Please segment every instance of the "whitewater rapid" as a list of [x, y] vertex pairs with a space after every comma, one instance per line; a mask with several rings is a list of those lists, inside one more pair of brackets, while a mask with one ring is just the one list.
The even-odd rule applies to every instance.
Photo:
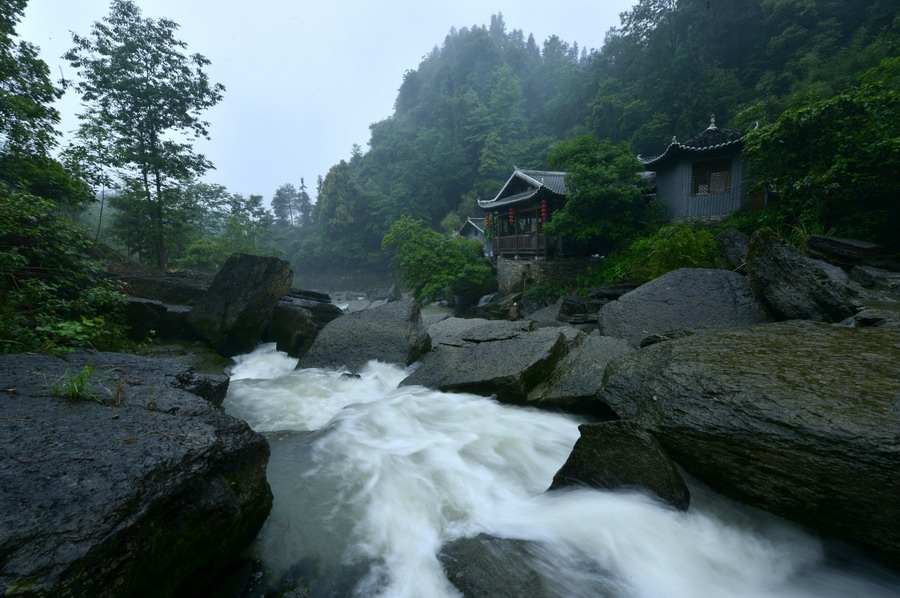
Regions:
[[900, 576], [852, 549], [824, 542], [788, 522], [735, 504], [692, 483], [692, 509], [682, 514], [640, 493], [574, 489], [545, 492], [579, 436], [577, 418], [503, 405], [484, 397], [397, 386], [406, 374], [401, 367], [372, 361], [358, 377], [330, 370], [294, 370], [296, 361], [266, 345], [237, 358], [224, 408], [268, 436], [272, 450], [268, 473], [275, 499], [272, 512], [252, 549], [270, 589], [298, 584], [315, 596], [378, 596], [396, 598], [441, 598], [461, 595], [448, 580], [438, 554], [447, 542], [480, 534], [532, 542], [545, 589], [561, 597], [660, 598], [789, 598], [900, 597]]

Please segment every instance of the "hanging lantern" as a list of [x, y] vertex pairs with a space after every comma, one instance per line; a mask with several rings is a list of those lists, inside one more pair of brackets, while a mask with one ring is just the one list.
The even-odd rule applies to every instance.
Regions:
[[491, 227], [490, 226], [490, 213], [486, 213], [485, 216], [485, 224], [484, 222], [485, 228]]
[[541, 204], [541, 218], [543, 222], [546, 222], [548, 217], [548, 210], [547, 201], [542, 199]]
[[514, 208], [509, 208], [508, 213], [508, 220], [511, 225], [515, 223], [515, 213], [513, 209]]

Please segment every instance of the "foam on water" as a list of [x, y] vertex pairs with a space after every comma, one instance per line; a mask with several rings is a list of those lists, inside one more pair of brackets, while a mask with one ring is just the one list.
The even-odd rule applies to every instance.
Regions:
[[872, 563], [856, 559], [839, 565], [825, 558], [822, 542], [793, 525], [751, 509], [741, 508], [701, 487], [692, 487], [692, 509], [681, 514], [637, 492], [604, 492], [585, 489], [544, 492], [578, 438], [577, 419], [505, 405], [477, 396], [434, 392], [418, 387], [396, 387], [405, 375], [401, 368], [372, 362], [358, 379], [327, 370], [293, 370], [293, 361], [268, 346], [238, 361], [225, 406], [259, 431], [320, 431], [271, 435], [270, 482], [276, 497], [273, 511], [253, 548], [275, 585], [301, 577], [322, 596], [457, 597], [436, 555], [445, 543], [481, 533], [536, 542], [537, 568], [549, 589], [561, 596], [667, 597], [812, 598], [855, 596], [880, 597], [900, 596], [900, 577]]

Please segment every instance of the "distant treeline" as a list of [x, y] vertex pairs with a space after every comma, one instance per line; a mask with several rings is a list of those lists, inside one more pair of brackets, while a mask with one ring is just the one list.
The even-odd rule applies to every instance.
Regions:
[[490, 25], [451, 30], [440, 47], [435, 47], [415, 70], [406, 72], [391, 118], [372, 124], [368, 152], [354, 146], [350, 159], [334, 166], [321, 183], [310, 223], [290, 236], [288, 255], [304, 268], [381, 265], [380, 240], [392, 223], [406, 215], [438, 228], [452, 230], [477, 213], [475, 200], [494, 196], [515, 166], [544, 169], [548, 153], [561, 141], [583, 133], [630, 144], [634, 152], [649, 156], [662, 151], [675, 135], [683, 141], [705, 128], [714, 114], [718, 125], [742, 131], [774, 121], [784, 110], [834, 95], [854, 80], [858, 73], [897, 53], [900, 39], [900, 5], [893, 0], [640, 0], [598, 44], [601, 49], [588, 51], [552, 35], [541, 44], [520, 29], [508, 30], [501, 14], [492, 16]]

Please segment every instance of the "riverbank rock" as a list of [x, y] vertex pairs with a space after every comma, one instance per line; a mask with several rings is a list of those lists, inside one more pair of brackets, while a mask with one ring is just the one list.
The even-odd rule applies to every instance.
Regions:
[[631, 421], [621, 420], [579, 426], [580, 436], [566, 462], [554, 477], [550, 490], [576, 485], [609, 490], [624, 489], [636, 489], [648, 492], [677, 509], [686, 510], [690, 503], [690, 495], [687, 487], [673, 462], [653, 436]]
[[[87, 597], [196, 595], [252, 541], [267, 516], [272, 499], [265, 473], [269, 450], [265, 439], [190, 390], [218, 395], [216, 378], [204, 384], [190, 369], [162, 360], [125, 355], [78, 353], [61, 358], [37, 355], [0, 355], [0, 515], [0, 595]], [[85, 383], [83, 399], [55, 396], [73, 388], [72, 379], [92, 362], [97, 370]]]
[[187, 316], [187, 324], [202, 338], [206, 340], [222, 355], [230, 356], [250, 352], [259, 341], [277, 303], [290, 289], [292, 274], [289, 263], [278, 258], [238, 254], [232, 254], [211, 283], [209, 289]]
[[900, 338], [894, 328], [854, 328], [796, 321], [713, 332], [659, 344], [620, 357], [610, 365], [600, 397], [623, 419], [632, 419], [651, 432], [681, 466], [720, 493], [839, 538], [876, 550], [900, 563], [900, 399]]
[[799, 319], [826, 322], [839, 322], [851, 316], [859, 310], [854, 301], [857, 295], [849, 286], [833, 279], [826, 268], [786, 243], [771, 229], [760, 229], [751, 236], [747, 256], [747, 269], [754, 291], [761, 297], [777, 320]]
[[539, 382], [528, 394], [528, 403], [539, 408], [594, 416], [603, 419], [611, 419], [612, 415], [604, 403], [596, 400], [596, 395], [602, 385], [606, 367], [612, 360], [622, 354], [634, 350], [624, 340], [599, 335], [596, 331], [588, 335], [576, 336], [568, 352], [560, 360], [552, 372]]
[[734, 229], [727, 229], [717, 234], [715, 240], [720, 253], [722, 266], [726, 269], [743, 273], [745, 269], [746, 261], [746, 256], [749, 245], [749, 236], [741, 231]]
[[[450, 318], [440, 323], [435, 334], [434, 349], [425, 355], [412, 373], [400, 385], [417, 385], [448, 392], [466, 392], [485, 396], [496, 395], [500, 401], [519, 403], [526, 401], [529, 393], [535, 386], [552, 373], [560, 359], [568, 352], [575, 338], [584, 334], [573, 328], [534, 328], [534, 323], [473, 320]], [[456, 332], [451, 335], [448, 331], [455, 328]]]
[[387, 303], [379, 307], [360, 311], [345, 315], [330, 322], [321, 330], [311, 347], [299, 360], [297, 368], [335, 368], [346, 367], [352, 371], [358, 371], [371, 360], [408, 365], [417, 359], [431, 348], [431, 340], [423, 325], [418, 305], [411, 298]]
[[600, 309], [598, 321], [600, 332], [604, 335], [623, 339], [638, 347], [644, 338], [675, 330], [701, 331], [745, 326], [771, 320], [765, 307], [754, 294], [746, 277], [736, 273], [723, 270], [685, 268], [670, 272], [637, 288]]

